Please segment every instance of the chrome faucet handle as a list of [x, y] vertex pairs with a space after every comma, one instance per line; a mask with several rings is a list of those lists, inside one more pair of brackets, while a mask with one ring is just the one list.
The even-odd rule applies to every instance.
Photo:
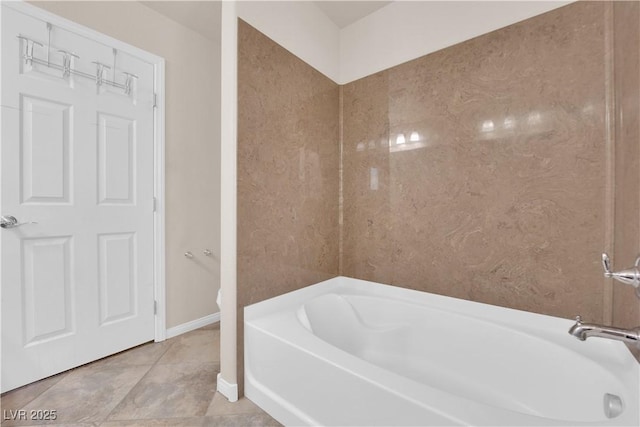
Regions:
[[612, 273], [611, 268], [611, 264], [609, 256], [605, 253], [603, 253], [602, 256], [602, 264], [604, 269], [604, 273], [605, 277], [611, 277]]
[[610, 258], [606, 253], [602, 253], [602, 263], [604, 270], [604, 277], [608, 278], [612, 278], [620, 282], [633, 286], [635, 289], [636, 294], [640, 299], [640, 256], [635, 259], [634, 267], [618, 271], [612, 272]]

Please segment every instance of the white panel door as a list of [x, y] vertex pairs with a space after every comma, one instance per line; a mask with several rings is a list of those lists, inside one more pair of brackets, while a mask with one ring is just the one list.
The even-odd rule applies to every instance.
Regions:
[[[151, 340], [154, 336], [153, 138], [153, 89], [154, 69], [152, 64], [55, 26], [49, 30], [44, 22], [2, 5], [2, 70], [1, 93], [2, 115], [0, 215], [16, 217], [23, 225], [0, 229], [2, 305], [2, 356], [1, 389], [6, 391]], [[100, 63], [106, 64], [100, 78], [125, 83], [128, 73], [138, 76], [130, 79], [130, 90], [108, 85], [98, 77], [90, 78], [63, 71], [65, 54], [58, 50], [73, 52], [75, 56], [67, 56], [70, 68], [95, 76]], [[30, 55], [58, 66], [50, 67], [24, 57]]]

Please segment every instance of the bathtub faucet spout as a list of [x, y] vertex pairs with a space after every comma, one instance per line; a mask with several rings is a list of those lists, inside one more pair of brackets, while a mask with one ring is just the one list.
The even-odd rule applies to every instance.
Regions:
[[599, 337], [611, 339], [633, 344], [640, 348], [640, 327], [629, 329], [623, 329], [614, 327], [595, 324], [583, 323], [581, 317], [577, 315], [576, 319], [576, 323], [570, 328], [568, 332], [579, 340], [583, 341], [590, 337]]

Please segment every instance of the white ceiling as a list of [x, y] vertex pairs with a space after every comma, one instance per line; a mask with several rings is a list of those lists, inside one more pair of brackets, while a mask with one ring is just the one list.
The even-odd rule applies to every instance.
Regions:
[[221, 5], [220, 1], [203, 1], [175, 0], [173, 1], [141, 1], [144, 5], [190, 29], [195, 31], [207, 38], [216, 41], [220, 40]]
[[341, 1], [326, 0], [322, 1], [313, 1], [339, 28], [343, 28], [385, 6], [393, 2], [389, 1]]
[[[143, 4], [161, 14], [187, 27], [212, 40], [218, 41], [220, 37], [220, 1], [210, 0], [199, 1], [185, 0], [175, 0], [171, 1], [142, 1]], [[339, 28], [343, 28], [387, 5], [393, 1], [349, 1], [321, 0], [314, 2]]]

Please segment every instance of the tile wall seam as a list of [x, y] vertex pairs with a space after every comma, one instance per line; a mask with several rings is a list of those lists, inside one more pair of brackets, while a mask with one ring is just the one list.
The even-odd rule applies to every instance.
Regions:
[[343, 105], [344, 85], [339, 85], [338, 112], [338, 123], [339, 127], [338, 144], [338, 157], [339, 161], [338, 170], [339, 174], [338, 203], [338, 275], [343, 276], [343, 253], [344, 231], [343, 217], [344, 217], [344, 202], [343, 188], [344, 184], [343, 163], [344, 134], [343, 130], [344, 122]]
[[[639, 232], [637, 243], [636, 241], [637, 254], [633, 254], [637, 256], [640, 254], [640, 234]], [[637, 172], [638, 173], [637, 178], [638, 189], [640, 189], [640, 169], [638, 169]], [[640, 364], [640, 350], [636, 353], [634, 355]], [[640, 325], [640, 308], [637, 313], [637, 317], [638, 325]], [[640, 10], [639, 8], [638, 17], [638, 22], [640, 22]], [[640, 211], [638, 216], [637, 220], [640, 224]], [[638, 46], [640, 46], [640, 31], [639, 33]], [[638, 70], [638, 74], [640, 74], [640, 70]], [[640, 76], [639, 79], [640, 82]]]
[[[604, 251], [613, 255], [615, 244], [615, 142], [616, 135], [615, 124], [615, 103], [614, 44], [614, 16], [612, 3], [605, 3], [604, 8], [604, 27], [605, 101], [605, 153], [606, 157], [605, 164], [605, 199]], [[613, 287], [612, 280], [603, 278], [603, 299], [602, 314], [604, 323], [611, 324], [613, 320]]]
[[[636, 247], [636, 253], [632, 255], [637, 257], [640, 253], [640, 232], [637, 236]], [[640, 168], [636, 172], [639, 174], [636, 176], [637, 180], [636, 182], [638, 186], [637, 188], [640, 189]], [[640, 351], [636, 353], [632, 352], [640, 364]], [[640, 326], [640, 309], [637, 312], [637, 321]], [[640, 8], [637, 17], [639, 23], [640, 21]], [[640, 211], [638, 216], [637, 220], [640, 224]], [[640, 46], [640, 34], [639, 32], [638, 46]], [[640, 74], [640, 70], [638, 70], [638, 74]]]

